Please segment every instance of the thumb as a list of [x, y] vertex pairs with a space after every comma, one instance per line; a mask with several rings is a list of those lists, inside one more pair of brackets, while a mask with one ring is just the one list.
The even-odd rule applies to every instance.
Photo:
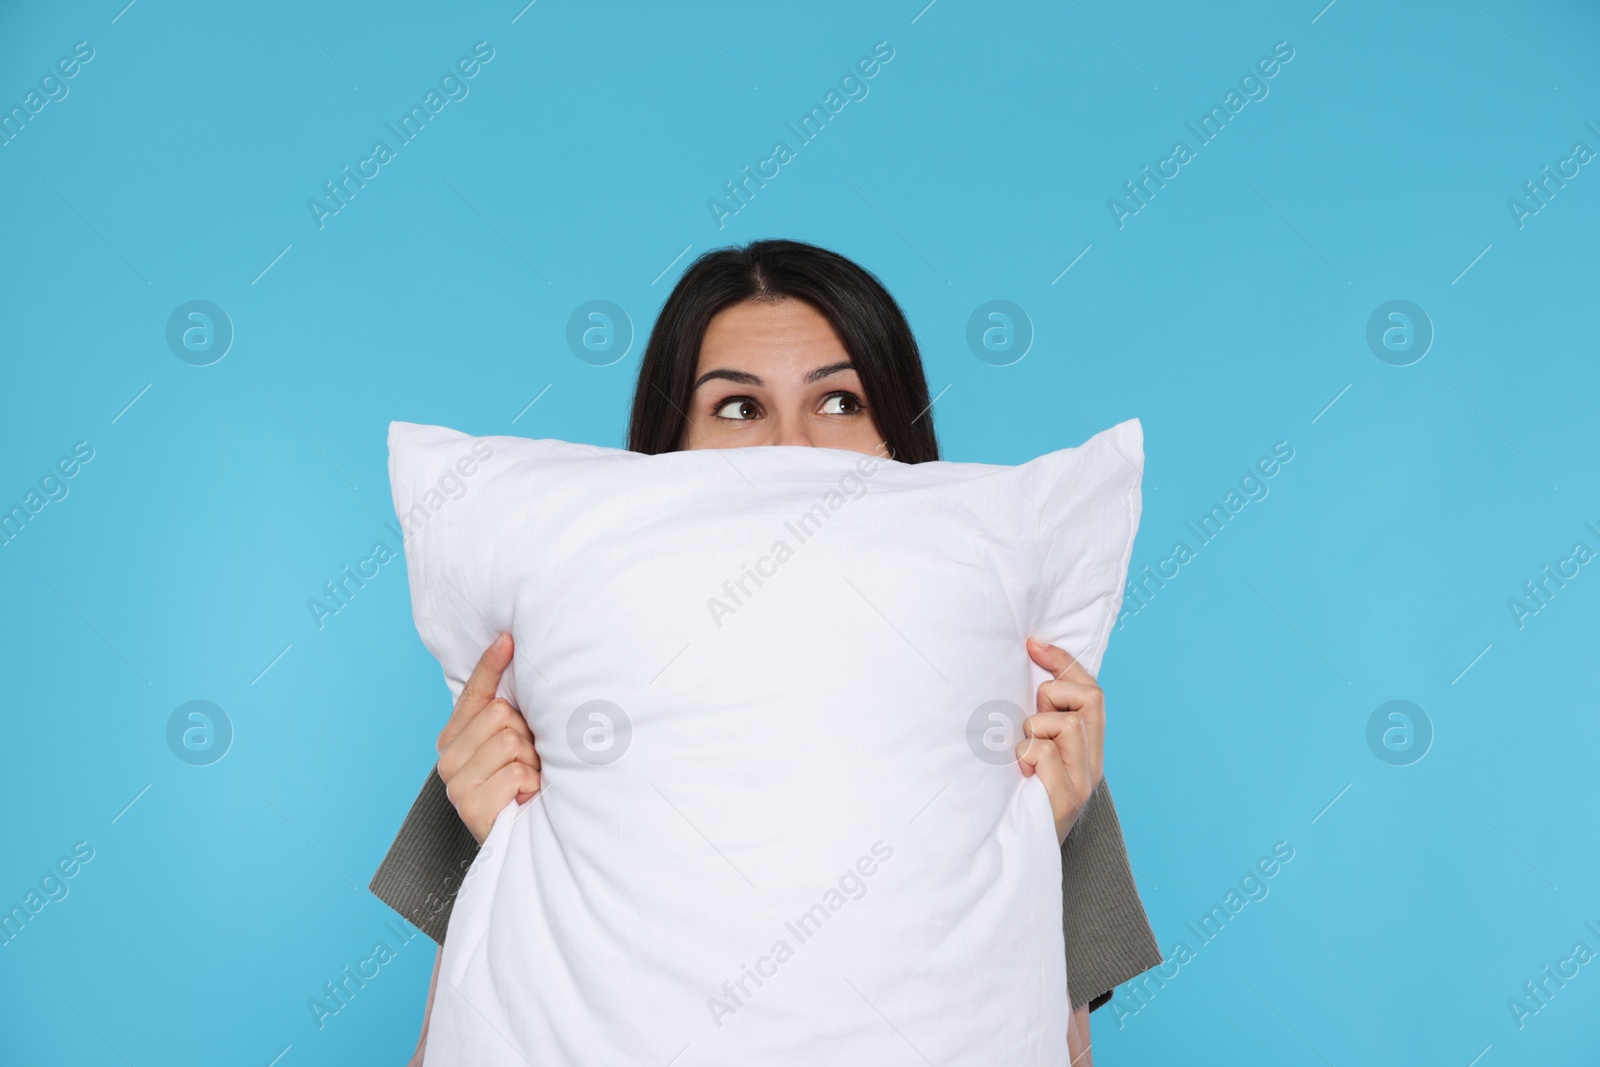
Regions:
[[1082, 684], [1096, 684], [1094, 677], [1079, 661], [1075, 656], [1064, 649], [1031, 636], [1027, 640], [1027, 649], [1031, 659], [1039, 666], [1050, 672], [1056, 680], [1069, 680]]
[[1057, 678], [1076, 661], [1070, 654], [1063, 649], [1043, 641], [1030, 635], [1027, 640], [1027, 648], [1030, 658], [1039, 666], [1048, 671]]

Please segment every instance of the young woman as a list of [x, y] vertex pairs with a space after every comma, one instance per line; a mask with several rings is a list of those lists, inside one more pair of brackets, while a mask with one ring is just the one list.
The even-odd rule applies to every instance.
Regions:
[[[632, 404], [628, 448], [648, 455], [683, 449], [781, 445], [824, 447], [884, 455], [909, 464], [939, 459], [919, 350], [900, 308], [874, 276], [840, 255], [796, 241], [760, 241], [704, 254], [690, 266], [665, 302], [646, 347]], [[1055, 677], [1042, 685], [1017, 758], [1023, 775], [1038, 774], [1049, 792], [1062, 845], [1064, 928], [1072, 1017], [1069, 1046], [1074, 1067], [1089, 1067], [1088, 1012], [1109, 1000], [1114, 987], [1162, 961], [1132, 878], [1116, 813], [1102, 773], [1104, 702], [1096, 682], [1066, 651], [1029, 638], [1026, 654]], [[508, 633], [488, 647], [438, 739], [439, 760], [372, 882], [372, 891], [441, 944], [456, 889], [497, 815], [513, 797], [524, 803], [540, 790], [539, 758], [527, 721], [494, 693], [514, 650]]]

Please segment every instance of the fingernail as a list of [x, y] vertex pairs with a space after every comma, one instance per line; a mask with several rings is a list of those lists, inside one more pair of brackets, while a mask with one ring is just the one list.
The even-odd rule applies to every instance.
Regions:
[[502, 633], [495, 639], [495, 645], [497, 649], [502, 649], [506, 646], [510, 639], [509, 633]]

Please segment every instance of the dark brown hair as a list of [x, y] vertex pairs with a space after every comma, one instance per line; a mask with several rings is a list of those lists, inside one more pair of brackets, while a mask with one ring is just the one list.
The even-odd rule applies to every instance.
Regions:
[[645, 348], [631, 410], [627, 448], [648, 455], [679, 450], [685, 432], [702, 341], [712, 317], [729, 306], [748, 301], [802, 300], [824, 315], [839, 338], [863, 384], [867, 406], [894, 459], [911, 464], [939, 459], [928, 392], [918, 347], [901, 309], [876, 277], [852, 261], [826, 249], [790, 240], [766, 240], [705, 252], [689, 266], [664, 303]]

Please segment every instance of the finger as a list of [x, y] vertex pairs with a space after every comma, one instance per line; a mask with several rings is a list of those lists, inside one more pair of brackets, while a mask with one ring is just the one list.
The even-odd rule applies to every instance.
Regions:
[[[1044, 786], [1049, 797], [1058, 840], [1063, 839], [1066, 826], [1079, 805], [1075, 798], [1072, 780], [1055, 745], [1035, 740], [1029, 748], [1027, 758], [1035, 773]], [[1025, 740], [1019, 747], [1029, 745]]]
[[1097, 767], [1103, 755], [1106, 724], [1105, 716], [1104, 693], [1097, 685], [1085, 685], [1074, 682], [1052, 680], [1041, 684], [1037, 698], [1037, 712], [1043, 714], [1058, 710], [1075, 712], [1082, 716]]
[[1053, 675], [1057, 680], [1069, 680], [1084, 684], [1095, 684], [1095, 679], [1071, 654], [1060, 648], [1030, 636], [1027, 641], [1028, 652], [1033, 661]]
[[532, 734], [522, 714], [503, 698], [494, 698], [462, 727], [455, 737], [440, 753], [438, 764], [439, 774], [448, 785], [461, 768], [471, 760], [480, 748], [498, 733], [508, 730], [532, 741]]
[[1097, 685], [1061, 680], [1051, 680], [1041, 683], [1037, 691], [1036, 708], [1040, 712], [1055, 711], [1085, 711], [1103, 706], [1103, 692]]
[[1082, 734], [1084, 729], [1082, 716], [1075, 712], [1062, 712], [1050, 711], [1028, 716], [1023, 722], [1023, 732], [1025, 736], [1055, 742], [1063, 735], [1069, 733]]
[[1063, 715], [1062, 728], [1053, 739], [1056, 748], [1079, 806], [1085, 803], [1095, 784], [1095, 770], [1090, 741], [1086, 726], [1081, 719], [1074, 720], [1075, 716]]
[[525, 795], [529, 797], [537, 793], [542, 784], [537, 774], [523, 762], [511, 762], [469, 790], [458, 786], [448, 790], [451, 801], [461, 819], [481, 846], [491, 830], [495, 819], [514, 796], [521, 801]]
[[502, 768], [483, 783], [481, 793], [492, 805], [496, 812], [505, 806], [506, 802], [514, 796], [519, 803], [525, 803], [539, 792], [542, 787], [542, 781], [540, 773], [523, 762], [514, 762]]
[[1075, 713], [1042, 713], [1024, 720], [1024, 731], [1030, 737], [1053, 745], [1066, 772], [1068, 781], [1078, 804], [1085, 804], [1099, 778], [1101, 761], [1095, 751], [1088, 731], [1081, 716]]
[[501, 633], [485, 650], [465, 685], [437, 742], [437, 748], [442, 752], [471, 719], [495, 696], [501, 677], [513, 654], [513, 639], [509, 633]]
[[1014, 754], [1019, 767], [1025, 778], [1033, 776], [1036, 772], [1036, 765], [1044, 749], [1051, 746], [1053, 742], [1025, 738], [1014, 746]]
[[498, 772], [512, 763], [525, 763], [532, 771], [536, 753], [530, 737], [506, 728], [494, 734], [478, 747], [462, 765], [453, 779], [447, 783], [447, 790], [459, 808], [462, 803], [456, 799], [473, 797]]
[[473, 718], [469, 720], [446, 749], [446, 753], [455, 755], [457, 763], [463, 762], [489, 738], [502, 729], [509, 729], [517, 733], [532, 736], [524, 717], [511, 703], [503, 698], [495, 698], [483, 707]]

